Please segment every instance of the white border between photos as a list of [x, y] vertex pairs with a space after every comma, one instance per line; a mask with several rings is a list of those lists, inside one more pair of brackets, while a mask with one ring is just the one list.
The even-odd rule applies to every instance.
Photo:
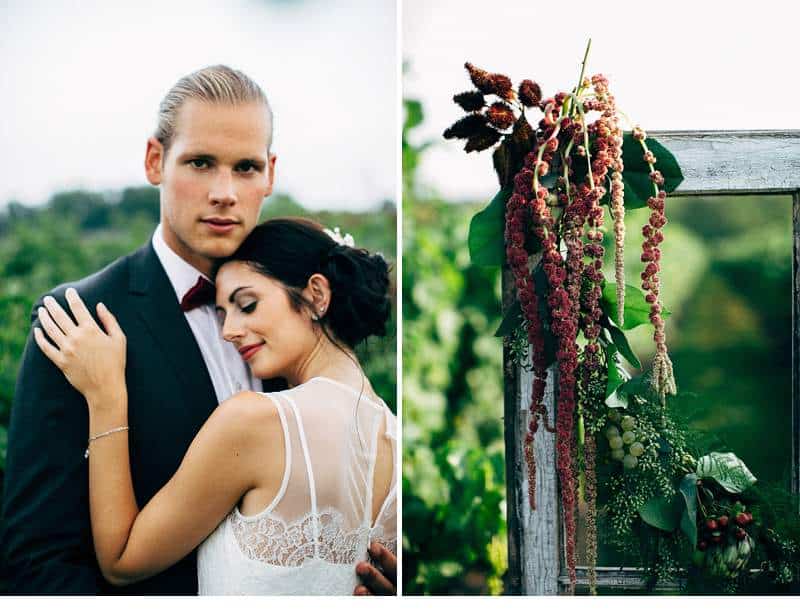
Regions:
[[402, 70], [403, 61], [402, 50], [402, 0], [395, 0], [395, 16], [396, 22], [395, 49], [396, 89], [397, 93], [395, 123], [395, 148], [397, 152], [395, 167], [396, 235], [396, 343], [396, 405], [398, 430], [396, 447], [397, 499], [397, 535], [397, 579], [398, 595], [402, 595], [402, 576], [403, 534], [402, 520], [403, 508], [402, 485], [403, 409], [403, 315], [403, 284], [402, 280], [403, 262], [403, 197], [402, 186], [403, 182], [402, 165], [402, 128], [404, 120]]

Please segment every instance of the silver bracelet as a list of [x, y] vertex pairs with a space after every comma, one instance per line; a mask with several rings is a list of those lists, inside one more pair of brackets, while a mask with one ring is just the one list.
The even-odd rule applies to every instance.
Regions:
[[92, 442], [100, 438], [113, 434], [117, 432], [125, 431], [129, 430], [129, 426], [121, 426], [96, 435], [89, 437], [87, 447], [84, 456], [87, 460], [90, 452], [89, 447]]

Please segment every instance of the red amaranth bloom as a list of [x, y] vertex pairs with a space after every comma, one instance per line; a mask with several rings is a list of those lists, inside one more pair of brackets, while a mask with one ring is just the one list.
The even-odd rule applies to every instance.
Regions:
[[454, 95], [453, 100], [458, 105], [464, 110], [468, 112], [474, 112], [482, 109], [485, 103], [483, 94], [477, 90], [473, 90]]
[[490, 73], [475, 66], [468, 62], [464, 64], [469, 73], [471, 80], [478, 90], [485, 94], [494, 94], [506, 99], [513, 97], [513, 85], [510, 79], [505, 75], [494, 73]]
[[489, 78], [493, 93], [505, 99], [513, 99], [513, 85], [511, 80], [507, 76], [500, 74], [491, 74]]
[[446, 139], [455, 139], [453, 138], [464, 139], [469, 138], [481, 132], [487, 125], [487, 118], [480, 114], [469, 114], [456, 121], [456, 122], [444, 131], [443, 136]]
[[502, 102], [494, 102], [488, 109], [486, 113], [487, 118], [490, 124], [501, 130], [509, 128], [513, 124], [515, 117], [513, 110], [506, 104]]
[[538, 106], [542, 98], [542, 92], [540, 87], [536, 82], [526, 79], [521, 82], [518, 89], [518, 95], [521, 102], [527, 107], [533, 107]]
[[465, 67], [469, 73], [470, 78], [472, 82], [478, 90], [485, 94], [492, 94], [491, 83], [489, 78], [490, 74], [486, 71], [479, 68], [468, 62], [465, 62]]

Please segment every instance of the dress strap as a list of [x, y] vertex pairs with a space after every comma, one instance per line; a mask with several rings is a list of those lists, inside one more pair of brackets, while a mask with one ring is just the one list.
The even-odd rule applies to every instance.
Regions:
[[372, 425], [374, 429], [370, 439], [368, 471], [366, 480], [365, 501], [363, 521], [364, 525], [369, 526], [371, 522], [372, 505], [374, 484], [374, 477], [377, 459], [378, 438], [380, 433], [380, 413], [378, 412], [373, 418]]
[[287, 420], [283, 405], [281, 403], [281, 393], [273, 393], [268, 395], [273, 401], [275, 405], [280, 419], [284, 437], [285, 461], [285, 468], [281, 486], [276, 496], [267, 508], [260, 514], [266, 514], [273, 510], [284, 496], [289, 482], [292, 463], [292, 459], [291, 442]]
[[320, 528], [316, 492], [316, 488], [307, 441], [300, 412], [294, 399], [285, 394], [283, 396], [290, 405], [294, 414], [298, 429], [298, 434], [303, 452], [305, 461], [309, 487], [315, 539], [314, 540], [314, 554], [315, 558], [319, 556], [318, 548], [320, 535], [319, 534]]

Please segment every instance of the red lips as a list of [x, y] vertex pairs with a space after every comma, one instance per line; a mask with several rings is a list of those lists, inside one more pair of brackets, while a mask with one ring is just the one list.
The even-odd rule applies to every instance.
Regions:
[[260, 343], [241, 347], [238, 351], [242, 357], [245, 361], [249, 360], [261, 347], [263, 347], [264, 343]]

